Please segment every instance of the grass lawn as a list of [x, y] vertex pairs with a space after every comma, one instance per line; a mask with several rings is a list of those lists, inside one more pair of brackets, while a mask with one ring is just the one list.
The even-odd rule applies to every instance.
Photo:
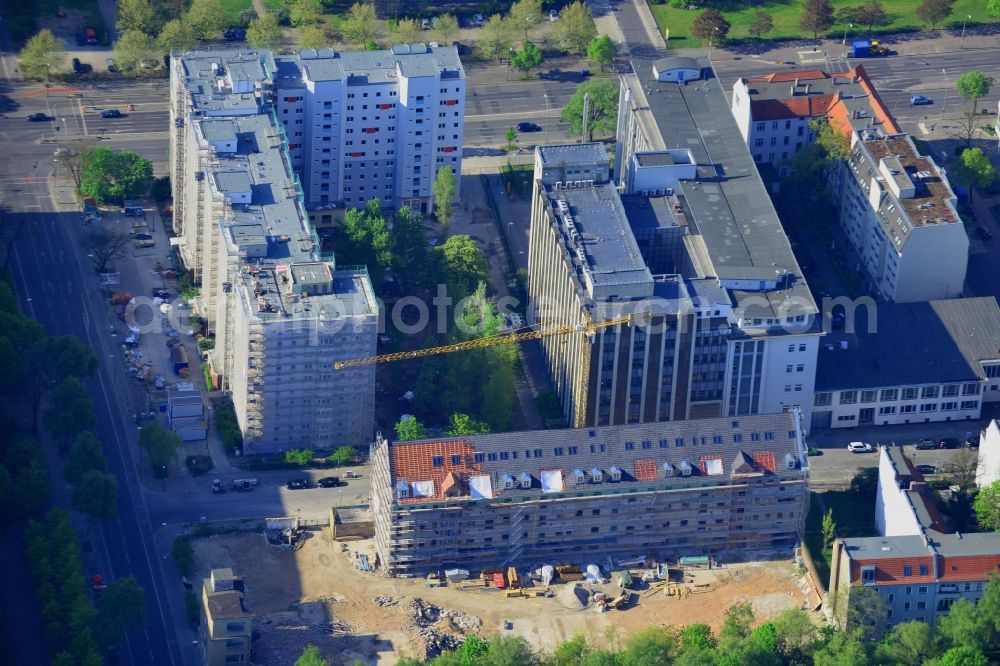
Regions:
[[248, 9], [252, 9], [252, 4], [251, 0], [220, 0], [222, 11], [228, 22], [235, 24], [241, 11]]
[[823, 512], [819, 498], [827, 509], [832, 509], [838, 537], [861, 537], [877, 535], [874, 523], [874, 502], [869, 502], [852, 491], [827, 491], [822, 493], [812, 493], [805, 529], [804, 542], [811, 555], [823, 585], [828, 585], [830, 572], [832, 552], [830, 548], [823, 548], [822, 525]]
[[[765, 36], [769, 39], [791, 39], [812, 38], [812, 34], [803, 32], [799, 26], [803, 0], [762, 0], [750, 6], [740, 0], [730, 0], [729, 4], [738, 9], [723, 12], [726, 18], [733, 25], [728, 36], [732, 39], [749, 39], [748, 28], [758, 8], [772, 15], [774, 30]], [[707, 45], [690, 35], [690, 25], [702, 10], [692, 11], [673, 7], [668, 4], [649, 4], [661, 32], [669, 28], [668, 46], [672, 48], [685, 48]], [[918, 4], [918, 0], [882, 0], [883, 7], [894, 19], [893, 23], [882, 28], [876, 28], [876, 32], [896, 32], [923, 28], [913, 11]], [[963, 17], [972, 15], [969, 25], [994, 22], [986, 10], [984, 0], [956, 0], [951, 18], [945, 20], [945, 25], [961, 26]], [[863, 4], [864, 0], [833, 0], [834, 10]], [[847, 24], [837, 24], [829, 31], [828, 36], [842, 37]], [[856, 27], [848, 33], [848, 38], [862, 39], [868, 35]]]

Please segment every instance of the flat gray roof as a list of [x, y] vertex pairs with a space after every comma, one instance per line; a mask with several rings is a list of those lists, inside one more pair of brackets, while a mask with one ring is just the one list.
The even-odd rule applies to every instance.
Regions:
[[221, 120], [206, 121], [201, 123], [202, 132], [205, 139], [212, 142], [221, 141], [231, 141], [235, 140], [235, 126], [230, 120]]
[[766, 298], [772, 312], [778, 315], [786, 306], [790, 295], [800, 307], [794, 314], [813, 314], [817, 309], [781, 224], [728, 106], [725, 95], [706, 57], [696, 60], [709, 78], [682, 84], [656, 82], [652, 74], [652, 61], [639, 59], [632, 61], [635, 74], [622, 77], [636, 99], [644, 99], [666, 149], [689, 149], [699, 167], [697, 181], [682, 181], [681, 188], [692, 231], [702, 237], [713, 272], [720, 278], [738, 279], [743, 275], [752, 278], [781, 271], [789, 275], [785, 287], [765, 292], [731, 291], [737, 302], [751, 297], [759, 309], [760, 296]]
[[217, 171], [214, 175], [218, 190], [225, 193], [244, 192], [251, 191], [252, 187], [251, 179], [248, 173], [242, 170], [235, 170], [233, 171]]
[[580, 144], [561, 144], [543, 145], [536, 148], [545, 163], [557, 164], [563, 161], [575, 163], [582, 162], [609, 163], [609, 156], [603, 144], [596, 142], [589, 142]]
[[[829, 336], [828, 342], [833, 348], [822, 345], [819, 351], [815, 391], [826, 391], [983, 380], [985, 376], [980, 361], [1000, 359], [1000, 310], [994, 297], [979, 297], [899, 304], [878, 303], [875, 322], [869, 327], [870, 315], [860, 308], [855, 312], [854, 333]], [[842, 338], [848, 342], [848, 349], [841, 349], [839, 342]]]
[[298, 54], [276, 58], [277, 75], [276, 82], [279, 87], [300, 85], [302, 77], [314, 81], [335, 81], [345, 80], [351, 85], [396, 83], [400, 75], [404, 77], [440, 76], [452, 79], [466, 77], [455, 46], [429, 48], [423, 44], [395, 45], [392, 49], [372, 51], [351, 51], [337, 52], [329, 49], [311, 50], [302, 50]]

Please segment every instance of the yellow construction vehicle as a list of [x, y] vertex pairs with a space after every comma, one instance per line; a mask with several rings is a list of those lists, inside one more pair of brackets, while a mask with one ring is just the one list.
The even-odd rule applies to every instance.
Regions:
[[514, 332], [435, 347], [338, 361], [333, 364], [335, 370], [423, 357], [495, 346], [577, 333], [584, 336], [580, 348], [579, 369], [576, 379], [576, 388], [573, 420], [575, 428], [583, 428], [586, 424], [587, 391], [590, 372], [590, 351], [588, 343], [592, 342], [597, 330], [622, 324], [631, 324], [637, 319], [650, 317], [650, 313], [640, 313], [593, 323], [588, 314], [584, 313], [583, 322], [575, 325], [564, 325], [541, 329], [527, 330], [519, 329]]

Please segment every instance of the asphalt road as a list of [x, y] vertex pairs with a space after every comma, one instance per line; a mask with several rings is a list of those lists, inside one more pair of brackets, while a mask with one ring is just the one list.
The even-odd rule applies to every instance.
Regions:
[[465, 131], [465, 148], [499, 146], [506, 143], [505, 134], [508, 127], [515, 126], [520, 122], [531, 122], [540, 126], [543, 131], [519, 135], [519, 144], [523, 147], [549, 142], [559, 142], [571, 139], [565, 132], [569, 124], [558, 122], [558, 116], [582, 80], [578, 72], [568, 73], [553, 79], [541, 78], [535, 81], [513, 81], [502, 83], [476, 83], [476, 70], [470, 70], [469, 75], [469, 85], [466, 100]]
[[[7, 157], [0, 162], [0, 183], [12, 215], [28, 215], [37, 232], [17, 245], [12, 268], [16, 288], [25, 311], [37, 319], [51, 335], [73, 334], [95, 349], [102, 360], [115, 353], [114, 344], [102, 338], [104, 305], [94, 286], [94, 278], [81, 251], [79, 215], [59, 215], [49, 195], [48, 178], [51, 168], [52, 145], [41, 141], [54, 133], [54, 123], [28, 123], [21, 113], [0, 119], [0, 135]], [[125, 661], [135, 664], [181, 664], [172, 624], [167, 623], [161, 571], [152, 545], [150, 523], [143, 495], [134, 476], [129, 447], [134, 445], [135, 428], [124, 418], [130, 411], [121, 404], [122, 392], [117, 389], [122, 379], [117, 366], [102, 363], [96, 378], [88, 382], [97, 412], [97, 435], [104, 444], [110, 470], [119, 480], [118, 516], [100, 525], [95, 564], [109, 581], [132, 574], [146, 591], [146, 627], [128, 632], [124, 653]], [[24, 112], [60, 107], [59, 101], [35, 97], [25, 99]]]

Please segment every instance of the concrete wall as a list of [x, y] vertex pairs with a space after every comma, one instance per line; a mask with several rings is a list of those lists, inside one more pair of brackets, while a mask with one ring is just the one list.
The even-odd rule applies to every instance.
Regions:
[[901, 303], [960, 297], [964, 286], [968, 260], [969, 240], [963, 224], [955, 223], [915, 227], [903, 247], [901, 260], [898, 269], [894, 300]]
[[876, 528], [881, 536], [891, 536], [917, 535], [922, 532], [915, 513], [908, 498], [899, 485], [894, 468], [885, 448], [881, 447], [879, 453], [879, 473], [875, 513]]
[[1000, 479], [1000, 423], [994, 418], [982, 433], [979, 448], [979, 466], [977, 470], [976, 481], [978, 487], [983, 488]]

